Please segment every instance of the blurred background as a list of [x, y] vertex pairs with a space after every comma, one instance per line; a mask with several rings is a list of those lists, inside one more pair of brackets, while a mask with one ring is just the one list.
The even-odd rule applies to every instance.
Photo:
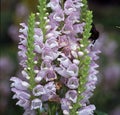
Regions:
[[[120, 0], [89, 0], [89, 6], [92, 11], [94, 16], [93, 20], [96, 27], [100, 34], [99, 40], [97, 40], [95, 44], [102, 52], [100, 55], [100, 58], [98, 62], [100, 66], [99, 69], [100, 73], [98, 75], [98, 83], [94, 95], [91, 99], [91, 103], [95, 104], [97, 109], [95, 113], [98, 115], [120, 115], [120, 27]], [[33, 1], [34, 0], [1, 0], [0, 25], [0, 115], [22, 115], [23, 111], [23, 109], [15, 105], [16, 101], [17, 100], [12, 100], [12, 92], [10, 92], [10, 82], [9, 80], [11, 76], [15, 76], [18, 75], [19, 77], [19, 69], [17, 51], [17, 45], [19, 40], [18, 36], [19, 24], [21, 22], [27, 22], [28, 14], [32, 11], [34, 12], [36, 9], [37, 0]]]

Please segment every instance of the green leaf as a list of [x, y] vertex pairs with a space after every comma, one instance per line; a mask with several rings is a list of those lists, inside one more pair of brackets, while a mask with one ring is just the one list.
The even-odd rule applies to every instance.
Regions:
[[95, 115], [107, 115], [109, 114], [99, 111], [96, 110], [95, 113]]

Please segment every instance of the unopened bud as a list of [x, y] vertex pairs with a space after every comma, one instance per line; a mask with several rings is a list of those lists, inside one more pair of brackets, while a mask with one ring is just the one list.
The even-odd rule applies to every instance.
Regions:
[[44, 11], [46, 11], [46, 8], [43, 8]]
[[67, 110], [63, 110], [63, 112], [65, 115], [69, 115], [69, 112]]
[[38, 62], [39, 61], [34, 61], [34, 64], [37, 64]]
[[46, 36], [46, 38], [49, 38], [53, 36], [53, 33], [48, 33]]
[[28, 68], [24, 68], [25, 72], [27, 69]]
[[31, 70], [31, 68], [29, 67], [26, 69]]
[[52, 28], [50, 27], [52, 26], [48, 25], [44, 28], [48, 30]]
[[83, 56], [85, 54], [83, 52], [79, 51], [78, 54], [79, 56]]
[[46, 20], [49, 18], [45, 17], [43, 18]]
[[49, 23], [51, 21], [48, 19], [47, 18], [46, 23]]
[[39, 16], [41, 14], [37, 12], [36, 15]]
[[82, 92], [78, 91], [79, 94]]
[[50, 14], [47, 12], [46, 15], [47, 16]]
[[75, 51], [71, 51], [71, 53], [76, 59], [78, 57], [77, 53]]
[[42, 77], [36, 77], [35, 80], [37, 83], [41, 81], [42, 79]]
[[69, 105], [69, 109], [72, 109], [74, 107], [70, 106]]
[[82, 44], [79, 46], [83, 48], [85, 46]]
[[89, 50], [87, 49], [84, 50], [86, 51], [84, 52], [89, 53]]
[[76, 59], [74, 59], [73, 62], [74, 64], [79, 65], [80, 61]]
[[38, 25], [41, 23], [39, 22], [34, 23], [37, 25]]
[[78, 110], [76, 113], [78, 114]]
[[37, 73], [35, 74], [39, 73], [39, 70], [34, 70], [34, 73]]

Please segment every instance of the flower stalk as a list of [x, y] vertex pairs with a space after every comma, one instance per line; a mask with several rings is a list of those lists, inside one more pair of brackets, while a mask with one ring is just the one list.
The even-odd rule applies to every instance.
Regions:
[[37, 6], [38, 8], [38, 16], [40, 24], [39, 22], [39, 28], [41, 28], [41, 29], [43, 33], [42, 32], [43, 36], [45, 42], [46, 39], [45, 34], [46, 36], [46, 31], [47, 31], [45, 27], [46, 27], [47, 23], [46, 21], [48, 16], [46, 4], [48, 4], [46, 2], [48, 1], [46, 0], [39, 0], [39, 5]]
[[30, 84], [30, 89], [33, 89], [35, 85], [34, 79], [35, 77], [34, 69], [35, 65], [34, 61], [33, 61], [35, 56], [34, 49], [34, 35], [35, 21], [35, 14], [32, 13], [29, 18], [28, 23], [28, 34], [27, 43], [27, 47], [26, 45], [27, 49], [26, 55], [27, 57], [26, 64], [27, 66], [26, 71], [28, 75], [29, 76], [30, 76], [29, 82]]
[[[56, 115], [54, 114], [61, 115], [92, 115], [94, 110], [95, 110], [95, 106], [89, 104], [89, 98], [93, 95], [93, 91], [97, 80], [96, 74], [99, 72], [95, 69], [99, 66], [95, 62], [98, 58], [97, 53], [98, 55], [99, 51], [95, 51], [92, 43], [87, 39], [90, 37], [91, 33], [90, 34], [92, 19], [92, 12], [88, 10], [87, 2], [86, 0], [80, 1], [82, 0], [50, 0], [48, 3], [47, 0], [39, 0], [38, 11], [36, 14], [31, 14], [28, 22], [28, 26], [23, 23], [21, 24], [22, 28], [19, 30], [21, 34], [20, 35], [20, 42], [18, 47], [20, 51], [18, 53], [21, 59], [19, 64], [24, 68], [21, 72], [21, 78], [14, 77], [10, 78], [13, 83], [11, 85], [11, 90], [15, 93], [13, 97], [18, 99], [17, 105], [22, 106], [25, 110], [24, 115]], [[47, 13], [47, 7], [48, 7], [52, 10]]]

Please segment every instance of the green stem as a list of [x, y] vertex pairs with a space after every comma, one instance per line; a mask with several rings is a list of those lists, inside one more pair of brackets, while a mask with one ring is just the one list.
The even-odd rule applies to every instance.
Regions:
[[46, 2], [48, 1], [44, 0], [39, 0], [38, 10], [40, 14], [39, 17], [40, 25], [39, 26], [41, 29], [43, 33], [44, 43], [46, 39], [46, 36], [45, 38], [46, 32], [47, 30], [45, 28], [47, 23], [46, 22], [45, 16], [46, 18], [47, 16], [46, 12], [47, 10], [46, 4], [48, 4]]
[[31, 13], [31, 14], [28, 21], [28, 31], [27, 46], [27, 50], [26, 54], [28, 58], [26, 63], [27, 65], [27, 70], [26, 70], [30, 78], [29, 80], [30, 84], [30, 89], [32, 90], [35, 85], [34, 78], [35, 77], [34, 68], [35, 64], [34, 63], [34, 59], [35, 55], [34, 50], [34, 36], [33, 38], [34, 34], [35, 20], [35, 14]]
[[87, 81], [87, 79], [86, 79], [88, 75], [89, 68], [90, 62], [90, 58], [86, 52], [85, 53], [85, 48], [86, 50], [89, 44], [88, 37], [89, 39], [90, 34], [92, 19], [92, 12], [88, 10], [87, 0], [84, 0], [82, 1], [84, 5], [82, 9], [81, 21], [84, 22], [85, 22], [84, 32], [83, 33], [83, 37], [81, 41], [80, 40], [80, 44], [82, 44], [85, 46], [81, 48], [78, 49], [83, 52], [84, 52], [84, 56], [82, 57], [77, 58], [82, 61], [79, 62], [81, 62], [79, 66], [79, 80], [78, 95], [77, 101], [74, 105], [73, 103], [73, 107], [71, 111], [70, 110], [70, 115], [77, 115], [77, 113], [76, 113], [78, 109], [79, 109], [83, 106], [80, 103], [80, 101], [84, 98], [81, 94], [86, 90], [85, 85], [85, 84]]
[[39, 109], [38, 108], [37, 113], [39, 115], [41, 115], [41, 113]]
[[64, 8], [64, 0], [61, 0], [61, 6], [63, 10]]
[[52, 108], [50, 103], [47, 105], [49, 105], [48, 110], [48, 115], [52, 115], [52, 109], [50, 108]]

